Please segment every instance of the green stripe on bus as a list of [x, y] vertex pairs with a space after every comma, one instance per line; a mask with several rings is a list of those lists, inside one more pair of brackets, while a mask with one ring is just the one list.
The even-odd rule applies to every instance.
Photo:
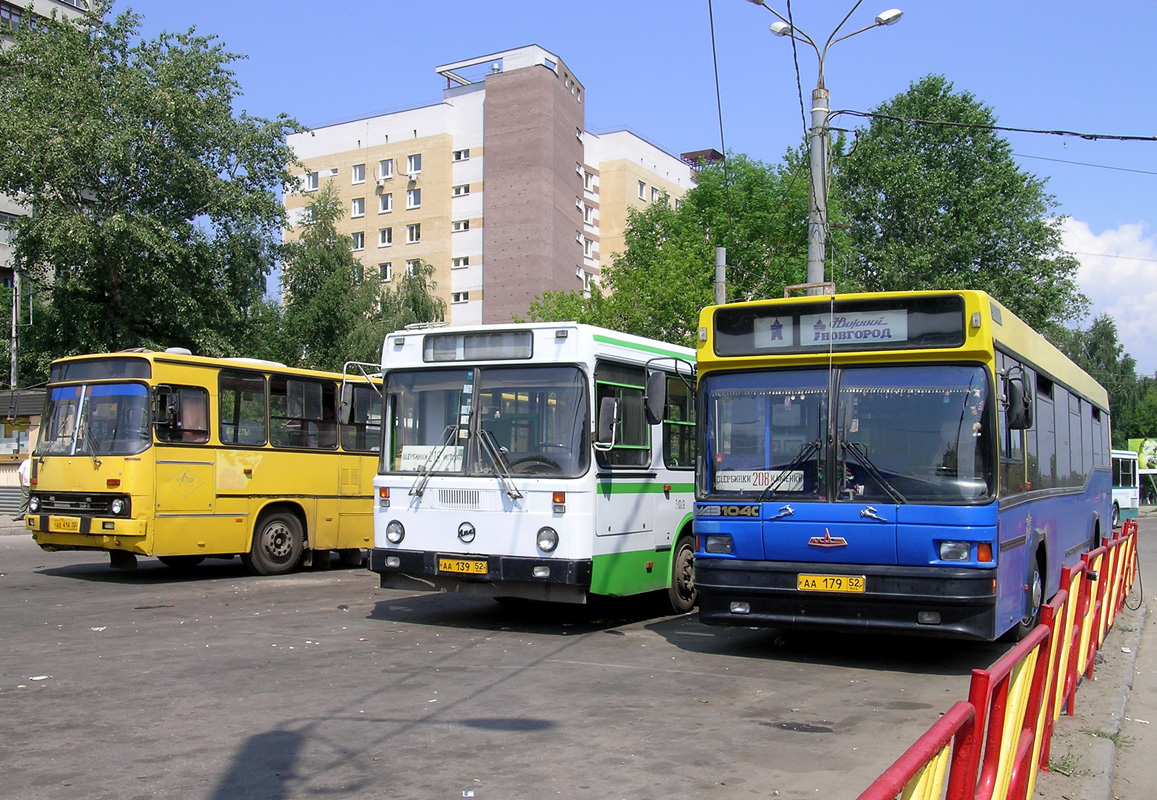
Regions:
[[604, 479], [599, 479], [597, 483], [598, 491], [602, 493], [619, 494], [632, 494], [663, 493], [669, 485], [671, 494], [691, 494], [694, 490], [694, 483], [672, 483], [668, 484], [658, 483], [652, 481], [631, 483]]
[[687, 361], [692, 361], [693, 355], [665, 349], [658, 347], [640, 344], [602, 335], [595, 334], [593, 338], [596, 342], [629, 348], [635, 350], [657, 354], [674, 358], [678, 358]]

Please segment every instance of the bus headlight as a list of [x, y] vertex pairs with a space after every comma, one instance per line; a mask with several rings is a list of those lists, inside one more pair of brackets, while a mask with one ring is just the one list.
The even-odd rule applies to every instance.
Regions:
[[35, 513], [39, 511], [41, 503], [39, 497], [35, 495], [32, 495], [29, 500], [29, 511]]
[[537, 547], [543, 552], [550, 553], [556, 549], [559, 543], [559, 536], [556, 530], [550, 527], [543, 527], [538, 530], [536, 540]]
[[940, 560], [947, 561], [968, 561], [971, 557], [971, 544], [966, 542], [942, 541], [939, 547], [939, 554]]
[[706, 535], [704, 538], [704, 551], [708, 553], [721, 554], [728, 554], [732, 553], [732, 540], [730, 535]]
[[122, 498], [114, 498], [110, 503], [109, 508], [112, 515], [118, 516], [123, 514], [127, 506], [126, 501]]
[[405, 536], [405, 532], [403, 524], [397, 520], [391, 520], [386, 527], [386, 539], [393, 544], [400, 544], [403, 540]]

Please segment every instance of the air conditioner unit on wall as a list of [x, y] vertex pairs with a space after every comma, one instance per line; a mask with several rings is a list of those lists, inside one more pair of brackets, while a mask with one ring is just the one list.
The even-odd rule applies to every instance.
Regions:
[[378, 178], [376, 182], [376, 186], [380, 187], [384, 186], [385, 182], [385, 178]]
[[409, 172], [411, 173], [407, 173], [407, 180], [411, 182], [416, 181], [417, 177], [417, 173], [413, 172]]

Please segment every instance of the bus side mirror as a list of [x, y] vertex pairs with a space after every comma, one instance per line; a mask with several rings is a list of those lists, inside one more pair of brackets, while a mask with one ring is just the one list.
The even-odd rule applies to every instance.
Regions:
[[354, 389], [354, 385], [347, 383], [342, 383], [340, 405], [338, 412], [338, 422], [342, 425], [352, 425]]
[[1032, 410], [1033, 406], [1031, 392], [1025, 385], [1024, 373], [1019, 371], [1015, 374], [1010, 374], [1006, 380], [1006, 392], [1008, 400], [1007, 415], [1007, 423], [1010, 430], [1018, 430], [1030, 428], [1032, 424]]
[[667, 375], [659, 370], [648, 375], [644, 400], [644, 406], [646, 418], [649, 425], [656, 425], [662, 423], [665, 417]]
[[618, 398], [612, 397], [604, 397], [600, 402], [598, 418], [596, 447], [603, 450], [609, 450], [613, 445], [616, 431], [621, 419], [621, 408]]
[[181, 410], [180, 395], [175, 391], [161, 390], [158, 386], [158, 390], [154, 397], [154, 415], [155, 425], [163, 427], [176, 427], [181, 417]]

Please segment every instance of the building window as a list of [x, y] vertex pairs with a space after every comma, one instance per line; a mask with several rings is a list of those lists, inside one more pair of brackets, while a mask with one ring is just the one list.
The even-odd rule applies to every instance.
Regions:
[[583, 204], [583, 215], [585, 224], [593, 226], [595, 224], [594, 207]]
[[385, 159], [379, 161], [378, 170], [378, 175], [379, 179], [388, 179], [393, 177], [393, 159]]
[[582, 141], [582, 133], [583, 133], [581, 128], [576, 127], [575, 132], [576, 138], [580, 141]]
[[319, 184], [319, 177], [318, 172], [311, 172], [306, 174], [304, 186], [305, 191], [317, 191]]
[[421, 207], [421, 189], [416, 188], [407, 190], [407, 209], [415, 209]]
[[594, 175], [589, 172], [584, 172], [584, 189], [589, 192], [594, 192]]
[[365, 236], [364, 232], [356, 232], [351, 235], [352, 243], [352, 249], [355, 251], [359, 251], [364, 249], [364, 244]]
[[365, 214], [365, 198], [353, 198], [351, 205], [351, 217], [354, 218], [363, 217]]
[[18, 219], [15, 215], [4, 213], [0, 213], [0, 244], [11, 244], [12, 231]]
[[387, 247], [392, 245], [392, 228], [383, 228], [379, 230], [379, 247]]
[[452, 295], [452, 304], [468, 303], [469, 298], [469, 292], [453, 292]]
[[407, 243], [418, 243], [421, 239], [421, 227], [420, 223], [416, 223], [407, 225]]
[[661, 196], [660, 191], [657, 187], [651, 187], [651, 202], [655, 203], [659, 202]]
[[364, 266], [359, 261], [354, 269], [355, 269], [355, 276], [354, 274], [355, 283], [360, 285], [364, 280]]
[[386, 213], [390, 213], [392, 210], [392, 193], [386, 193], [379, 196], [379, 214]]
[[637, 185], [638, 187], [638, 198], [645, 201], [646, 184], [642, 181], [638, 181]]
[[469, 259], [468, 255], [463, 257], [454, 257], [452, 260], [452, 268], [460, 268], [469, 266]]
[[453, 161], [460, 161], [469, 160], [470, 156], [470, 149], [461, 149], [453, 152]]
[[378, 273], [380, 282], [384, 283], [392, 281], [392, 261], [378, 264]]
[[413, 154], [408, 156], [407, 161], [407, 174], [416, 174], [422, 171], [422, 154]]
[[410, 259], [406, 261], [406, 276], [412, 276], [418, 268], [420, 263], [420, 259]]
[[594, 241], [584, 237], [583, 243], [584, 257], [589, 258], [594, 258]]
[[468, 231], [470, 228], [469, 220], [457, 220], [452, 222], [452, 228], [453, 232], [459, 232]]
[[471, 194], [470, 193], [470, 187], [469, 183], [464, 185], [458, 185], [453, 187], [452, 192], [453, 196], [457, 197]]
[[366, 171], [365, 168], [365, 164], [357, 164], [352, 167], [352, 184], [360, 184], [365, 182]]

